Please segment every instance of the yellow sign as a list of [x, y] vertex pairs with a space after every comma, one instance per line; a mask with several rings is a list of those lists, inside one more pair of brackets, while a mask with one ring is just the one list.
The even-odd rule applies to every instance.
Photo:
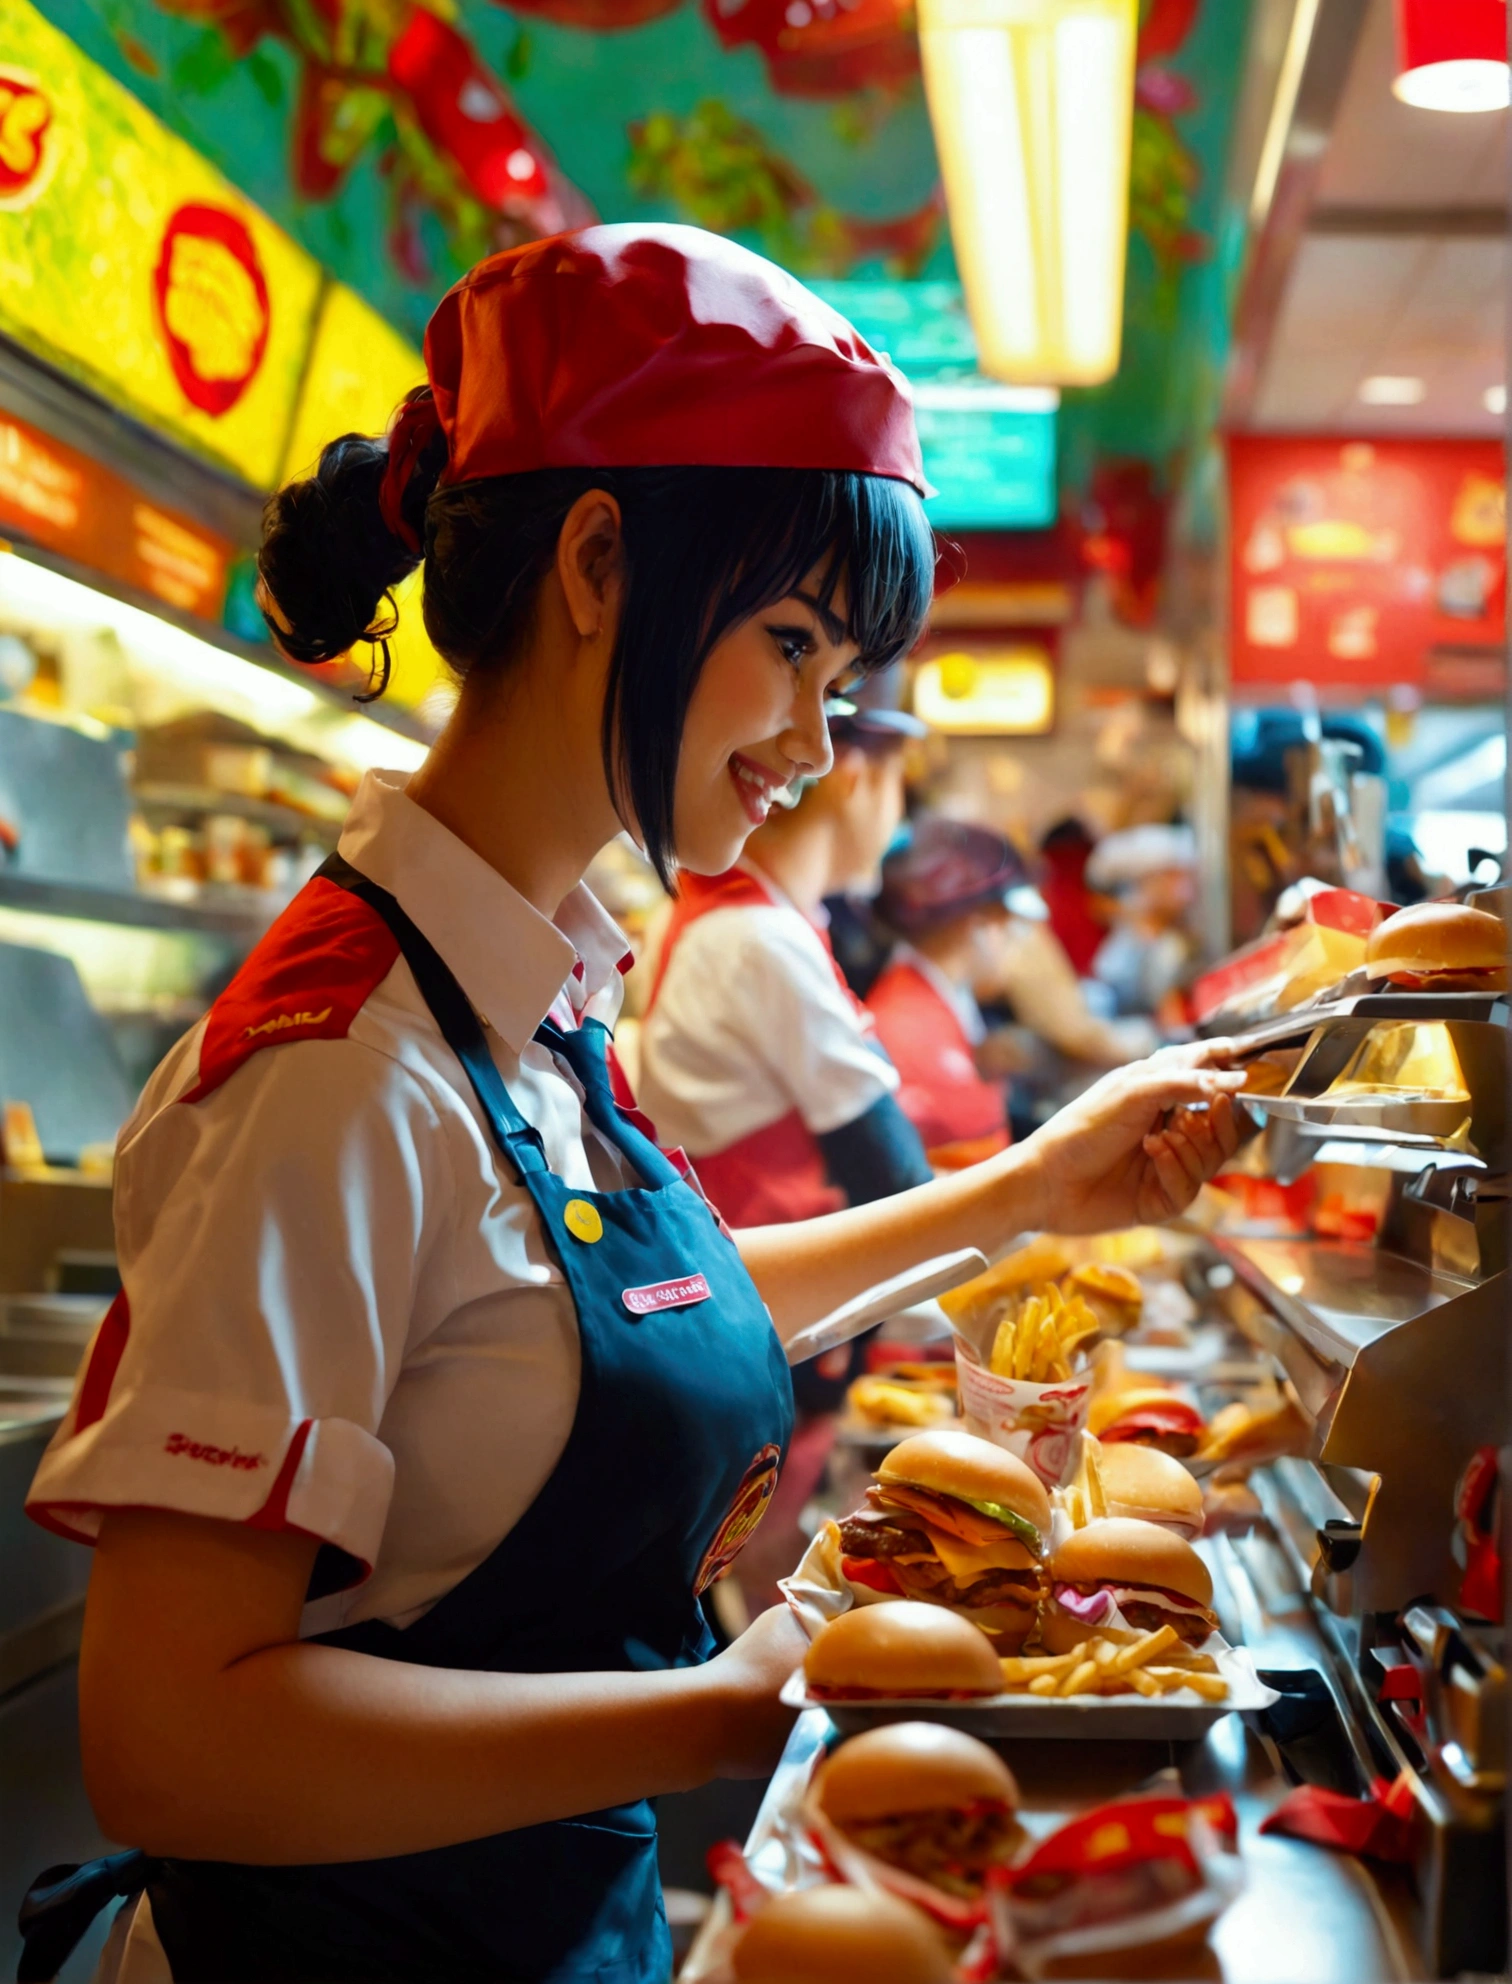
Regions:
[[923, 662], [914, 678], [914, 713], [936, 730], [946, 734], [1041, 734], [1051, 729], [1054, 717], [1054, 672], [1045, 650], [1029, 646], [998, 651], [949, 653]]
[[603, 1233], [603, 1222], [597, 1208], [588, 1201], [575, 1198], [568, 1201], [564, 1209], [563, 1218], [568, 1231], [581, 1241], [591, 1244], [601, 1240]]
[[423, 356], [347, 286], [332, 281], [323, 295], [302, 389], [282, 467], [283, 479], [310, 472], [326, 443], [347, 432], [382, 434], [406, 393], [426, 379]]
[[0, 328], [111, 400], [260, 487], [272, 487], [281, 467], [322, 278], [317, 263], [24, 0], [8, 0], [0, 21]]

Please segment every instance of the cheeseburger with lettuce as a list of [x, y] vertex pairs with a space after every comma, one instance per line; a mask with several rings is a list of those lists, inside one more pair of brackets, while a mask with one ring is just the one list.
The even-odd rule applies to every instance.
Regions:
[[905, 1596], [950, 1608], [982, 1629], [1002, 1654], [1018, 1653], [1033, 1628], [1042, 1585], [1042, 1567], [1052, 1512], [1046, 1488], [1024, 1461], [986, 1441], [958, 1431], [913, 1436], [894, 1448], [878, 1471], [864, 1507], [840, 1523], [844, 1574], [858, 1603]]

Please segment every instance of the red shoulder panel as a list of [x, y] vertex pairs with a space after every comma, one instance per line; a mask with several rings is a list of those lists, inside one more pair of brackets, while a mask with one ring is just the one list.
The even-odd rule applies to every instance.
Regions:
[[257, 1051], [296, 1040], [344, 1038], [366, 999], [392, 968], [399, 951], [397, 940], [376, 910], [335, 883], [317, 876], [302, 890], [268, 930], [211, 1010], [201, 1046], [198, 1081], [180, 1100], [193, 1104], [214, 1091]]

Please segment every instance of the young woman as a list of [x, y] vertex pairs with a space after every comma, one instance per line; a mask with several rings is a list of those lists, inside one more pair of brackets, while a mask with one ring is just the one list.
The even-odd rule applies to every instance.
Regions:
[[270, 505], [261, 563], [269, 620], [289, 656], [318, 662], [382, 631], [384, 591], [424, 557], [426, 627], [463, 682], [455, 716], [420, 774], [365, 780], [335, 858], [281, 919], [213, 1011], [156, 1074], [120, 1141], [116, 1217], [125, 1293], [101, 1329], [32, 1495], [38, 1517], [97, 1546], [79, 1675], [85, 1772], [103, 1829], [140, 1849], [33, 1890], [27, 1975], [49, 1976], [90, 1913], [114, 1892], [134, 1895], [125, 1966], [162, 1947], [175, 1979], [510, 1979], [652, 1984], [669, 1970], [651, 1797], [772, 1764], [789, 1719], [775, 1698], [802, 1645], [780, 1609], [713, 1660], [698, 1599], [759, 1518], [788, 1439], [792, 1400], [781, 1339], [910, 1262], [970, 1242], [991, 1250], [1050, 1217], [1072, 1231], [1170, 1215], [1234, 1146], [1233, 1076], [1177, 1058], [1100, 1087], [1032, 1141], [961, 1177], [808, 1223], [724, 1234], [691, 1184], [611, 1096], [603, 1062], [622, 941], [578, 881], [597, 848], [627, 826], [664, 871], [724, 872], [776, 791], [829, 765], [825, 696], [908, 648], [925, 614], [933, 562], [907, 393], [841, 319], [759, 258], [693, 230], [607, 227], [490, 259], [443, 300], [427, 336], [428, 388], [407, 402], [387, 443], [346, 437]]

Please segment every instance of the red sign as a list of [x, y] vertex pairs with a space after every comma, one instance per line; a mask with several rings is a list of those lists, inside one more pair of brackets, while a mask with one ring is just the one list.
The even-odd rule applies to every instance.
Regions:
[[0, 525], [203, 619], [220, 620], [232, 546], [169, 509], [149, 502], [128, 482], [6, 412], [0, 410]]
[[1449, 694], [1468, 692], [1480, 676], [1499, 675], [1505, 638], [1506, 547], [1504, 454], [1497, 441], [1363, 440], [1235, 436], [1228, 439], [1231, 543], [1231, 674], [1234, 684], [1310, 682], [1324, 688], [1381, 688], [1400, 683]]
[[177, 383], [193, 406], [215, 417], [225, 413], [238, 402], [262, 363], [270, 327], [269, 292], [253, 239], [243, 220], [225, 209], [190, 203], [174, 212], [165, 231], [153, 280], [159, 322]]
[[0, 208], [15, 208], [26, 205], [41, 191], [49, 158], [49, 139], [52, 123], [52, 105], [34, 78], [19, 70], [0, 65]]

